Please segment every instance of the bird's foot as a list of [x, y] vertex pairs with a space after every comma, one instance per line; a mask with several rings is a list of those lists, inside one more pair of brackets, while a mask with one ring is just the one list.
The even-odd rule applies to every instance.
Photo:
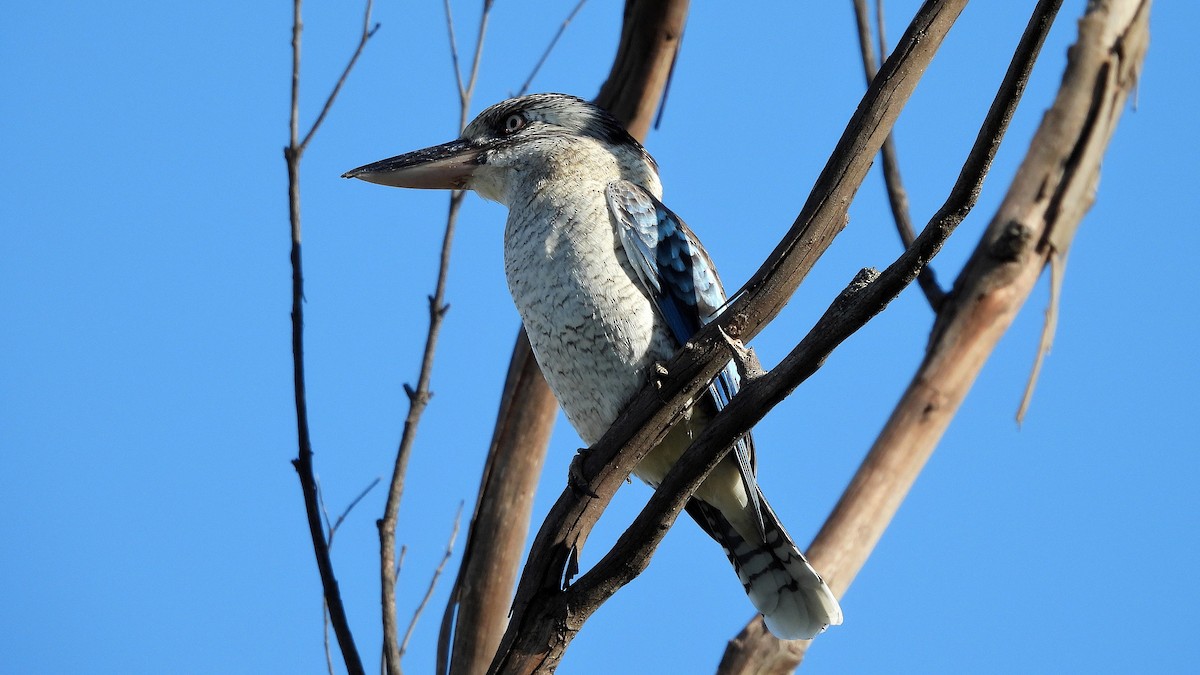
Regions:
[[670, 374], [665, 364], [666, 363], [655, 361], [652, 365], [650, 376], [651, 381], [653, 382], [656, 389], [663, 389], [665, 378]]
[[586, 460], [586, 456], [589, 451], [586, 447], [579, 449], [569, 465], [568, 480], [568, 485], [572, 491], [577, 495], [585, 496], [597, 499], [598, 495], [589, 488], [589, 481], [584, 474], [582, 463]]

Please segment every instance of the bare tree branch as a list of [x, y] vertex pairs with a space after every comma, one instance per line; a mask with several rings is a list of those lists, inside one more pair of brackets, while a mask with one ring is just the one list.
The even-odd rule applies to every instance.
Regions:
[[[458, 215], [464, 196], [463, 191], [455, 191], [451, 194], [434, 293], [429, 298], [429, 325], [416, 387], [405, 386], [410, 403], [398, 449], [383, 516], [377, 523], [380, 536], [381, 599], [384, 642], [384, 663], [388, 675], [400, 675], [402, 650], [399, 640], [395, 593], [397, 570], [395, 562], [395, 535], [408, 463], [421, 417], [432, 395], [429, 387], [440, 328], [449, 306], [445, 302], [445, 290], [448, 277], [451, 250]], [[465, 84], [460, 70], [449, 3], [445, 7], [451, 39], [451, 53], [460, 98], [459, 129], [465, 127], [468, 118], [471, 99], [478, 76], [480, 62], [492, 1], [484, 1], [471, 70]]]
[[449, 0], [444, 0], [443, 4], [446, 17], [446, 20], [452, 65], [456, 81], [460, 102], [467, 97], [466, 87], [463, 80], [462, 71], [459, 62], [459, 54], [457, 46], [456, 33], [454, 26], [452, 14], [452, 8]]
[[[901, 176], [893, 134], [889, 134], [881, 149], [882, 171], [892, 214], [904, 248], [911, 246], [916, 236], [909, 210], [907, 195]], [[853, 0], [861, 55], [866, 81], [869, 86], [877, 71], [875, 55], [871, 45], [871, 37], [866, 0]], [[939, 287], [932, 269], [926, 265], [918, 277], [918, 283], [935, 313], [945, 297], [944, 291]], [[885, 55], [884, 27], [882, 21], [882, 0], [878, 0], [877, 7], [880, 52]]]
[[304, 360], [303, 310], [304, 296], [301, 245], [301, 225], [299, 171], [302, 155], [331, 108], [341, 88], [365, 46], [378, 27], [370, 28], [371, 0], [367, 0], [362, 33], [355, 51], [316, 119], [301, 141], [299, 131], [299, 95], [302, 22], [301, 13], [302, 0], [294, 0], [293, 5], [291, 93], [289, 123], [289, 144], [283, 150], [288, 173], [289, 216], [291, 237], [292, 293], [292, 335], [294, 398], [297, 421], [298, 456], [292, 463], [298, 474], [305, 503], [307, 519], [323, 590], [324, 602], [348, 671], [352, 675], [363, 674], [363, 666], [352, 636], [335, 575], [321, 518], [321, 508], [313, 463], [313, 453], [308, 421]]
[[[1118, 0], [1089, 4], [1056, 101], [1042, 123], [1004, 201], [972, 257], [957, 280], [951, 300], [941, 309], [928, 354], [847, 490], [809, 550], [811, 560], [823, 573], [836, 592], [844, 592], [866, 559], [960, 405], [976, 375], [1053, 255], [1065, 252], [1082, 215], [1092, 203], [1101, 158], [1140, 67], [1148, 37], [1149, 0]], [[808, 643], [776, 643], [780, 649], [743, 668], [721, 669], [722, 673], [776, 672], [799, 662]], [[762, 653], [770, 641], [756, 640]]]
[[329, 526], [328, 541], [332, 548], [334, 536], [339, 528], [351, 512], [372, 489], [381, 482], [381, 478], [376, 477], [352, 500], [334, 522]]
[[[1071, 50], [1063, 83], [1055, 103], [1045, 117], [1001, 207], [955, 285], [953, 299], [940, 314], [928, 355], [846, 494], [813, 545], [813, 556], [826, 561], [835, 588], [846, 588], [870, 548], [911, 484], [910, 469], [923, 465], [988, 355], [1011, 321], [1053, 253], [1065, 253], [1080, 219], [1093, 202], [1100, 161], [1140, 67], [1147, 40], [1148, 0], [1115, 0], [1107, 3], [1091, 3], [1080, 25], [1079, 39]], [[890, 486], [868, 487], [864, 480], [884, 477]]]

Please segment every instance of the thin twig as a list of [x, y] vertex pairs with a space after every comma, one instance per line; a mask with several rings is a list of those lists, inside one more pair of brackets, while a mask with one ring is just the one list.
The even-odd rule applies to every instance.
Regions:
[[465, 91], [460, 97], [461, 108], [460, 113], [460, 128], [465, 127], [468, 120], [470, 102], [477, 82], [484, 41], [488, 26], [493, 0], [484, 0], [484, 4], [477, 35], [476, 43], [470, 75], [468, 79], [468, 84]]
[[369, 483], [346, 507], [329, 529], [329, 544], [332, 549], [334, 536], [341, 525], [355, 506], [377, 485], [381, 482], [381, 478], [377, 477]]
[[1054, 250], [1050, 252], [1050, 297], [1045, 313], [1043, 328], [1036, 357], [1016, 415], [1017, 425], [1022, 425], [1038, 381], [1045, 358], [1049, 354], [1057, 328], [1063, 279], [1065, 275], [1065, 269], [1067, 253]]
[[325, 102], [318, 116], [299, 146], [299, 154], [303, 152], [331, 109], [344, 84], [370, 38], [381, 28], [379, 22], [372, 26], [370, 22], [373, 0], [367, 0], [364, 14], [362, 30], [359, 41], [351, 57]]
[[547, 46], [526, 80], [518, 91], [517, 96], [522, 96], [527, 93], [533, 80], [544, 64], [568, 26], [582, 8], [587, 0], [579, 0], [568, 16], [561, 24], [550, 42]]
[[460, 101], [466, 97], [466, 90], [463, 80], [460, 66], [454, 25], [450, 0], [444, 0], [444, 8], [449, 38], [450, 53]]
[[332, 529], [331, 521], [324, 498], [323, 489], [318, 476], [315, 479], [316, 484], [317, 496], [325, 528], [327, 543], [329, 548], [332, 549]]
[[[401, 646], [399, 641], [395, 594], [397, 566], [394, 562], [395, 536], [408, 463], [422, 414], [431, 397], [430, 382], [440, 328], [449, 306], [444, 303], [453, 239], [458, 215], [465, 193], [460, 190], [451, 194], [434, 293], [429, 298], [429, 327], [415, 389], [407, 386], [409, 407], [396, 457], [383, 517], [377, 523], [380, 535], [381, 554], [380, 559], [382, 617], [384, 637], [384, 661], [387, 675], [400, 675]], [[458, 66], [459, 61], [448, 0], [446, 6], [452, 58], [460, 96], [460, 129], [466, 125], [471, 99], [478, 77], [480, 62], [492, 1], [485, 0], [470, 74], [465, 85]]]
[[[911, 246], [916, 236], [909, 208], [907, 194], [903, 185], [893, 134], [889, 134], [881, 149], [882, 170], [890, 207], [902, 244], [906, 248]], [[866, 0], [853, 0], [861, 57], [867, 85], [873, 80], [877, 72], [876, 58], [871, 45], [871, 35]], [[931, 268], [927, 266], [921, 271], [918, 281], [932, 309], [936, 312], [945, 297], [945, 292], [941, 289]], [[886, 54], [883, 32], [882, 15], [882, 0], [876, 4], [881, 56]]]
[[438, 581], [453, 553], [454, 544], [458, 535], [464, 503], [460, 502], [459, 508], [456, 514], [451, 533], [443, 557], [435, 569], [425, 595], [414, 612], [399, 648], [400, 656], [404, 655], [419, 618], [431, 599]]
[[298, 453], [293, 465], [298, 474], [305, 503], [306, 515], [322, 585], [326, 610], [339, 644], [348, 673], [358, 675], [364, 672], [360, 656], [355, 645], [332, 565], [322, 517], [322, 512], [313, 463], [313, 454], [308, 419], [304, 362], [303, 311], [304, 295], [301, 244], [301, 224], [299, 170], [302, 155], [331, 108], [349, 73], [375, 29], [370, 28], [371, 0], [366, 1], [363, 32], [354, 53], [316, 119], [301, 142], [299, 132], [299, 94], [302, 21], [301, 0], [293, 0], [291, 96], [289, 115], [289, 143], [284, 152], [288, 175], [289, 218], [291, 239], [292, 291], [292, 341], [295, 408], [296, 412]]
[[[334, 544], [334, 538], [338, 529], [352, 510], [381, 479], [377, 477], [356, 497], [349, 504], [334, 522], [330, 520], [319, 479], [317, 481], [317, 495], [326, 529], [327, 547], [331, 551]], [[328, 671], [333, 675], [333, 667], [332, 656], [329, 639], [329, 630], [330, 624], [329, 620], [328, 603], [324, 600], [322, 605], [323, 627], [323, 641]]]

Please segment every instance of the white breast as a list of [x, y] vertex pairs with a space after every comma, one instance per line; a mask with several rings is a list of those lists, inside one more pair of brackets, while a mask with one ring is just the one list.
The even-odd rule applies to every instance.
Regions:
[[532, 195], [511, 204], [505, 235], [505, 268], [509, 287], [544, 375], [571, 422], [586, 444], [594, 443], [605, 432], [632, 395], [644, 384], [649, 367], [672, 356], [674, 346], [652, 305], [636, 283], [615, 232], [603, 194], [603, 185], [584, 187], [578, 185], [542, 186]]

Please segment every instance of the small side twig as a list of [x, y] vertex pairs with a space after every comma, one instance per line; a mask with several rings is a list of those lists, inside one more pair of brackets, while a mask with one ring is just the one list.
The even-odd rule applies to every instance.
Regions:
[[[331, 522], [319, 481], [317, 483], [317, 494], [322, 514], [326, 525], [327, 535], [327, 547], [332, 550], [336, 533], [351, 511], [366, 495], [373, 488], [380, 482], [380, 478], [377, 477], [352, 500], [335, 521]], [[323, 627], [323, 644], [328, 672], [333, 675], [334, 671], [331, 648], [329, 637], [329, 629], [330, 625], [328, 603], [323, 601], [322, 607]]]
[[[374, 36], [380, 27], [379, 23], [371, 24], [371, 17], [373, 0], [367, 0], [365, 7], [362, 30], [359, 41], [351, 57], [327, 98], [318, 116], [299, 145], [299, 153], [303, 152], [331, 109], [342, 88], [370, 38]], [[293, 87], [297, 85], [294, 80]]]
[[435, 569], [426, 592], [418, 606], [414, 612], [399, 648], [400, 656], [403, 656], [420, 617], [432, 597], [438, 581], [453, 553], [454, 545], [458, 535], [463, 507], [463, 503], [461, 501], [453, 523], [452, 530], [443, 557]]
[[330, 548], [332, 548], [334, 535], [353, 509], [360, 503], [371, 490], [381, 482], [381, 477], [376, 477], [351, 501], [329, 528], [328, 539]]
[[766, 372], [752, 347], [748, 347], [741, 341], [731, 337], [723, 329], [718, 332], [730, 352], [736, 369], [743, 384], [747, 384], [763, 376]]

